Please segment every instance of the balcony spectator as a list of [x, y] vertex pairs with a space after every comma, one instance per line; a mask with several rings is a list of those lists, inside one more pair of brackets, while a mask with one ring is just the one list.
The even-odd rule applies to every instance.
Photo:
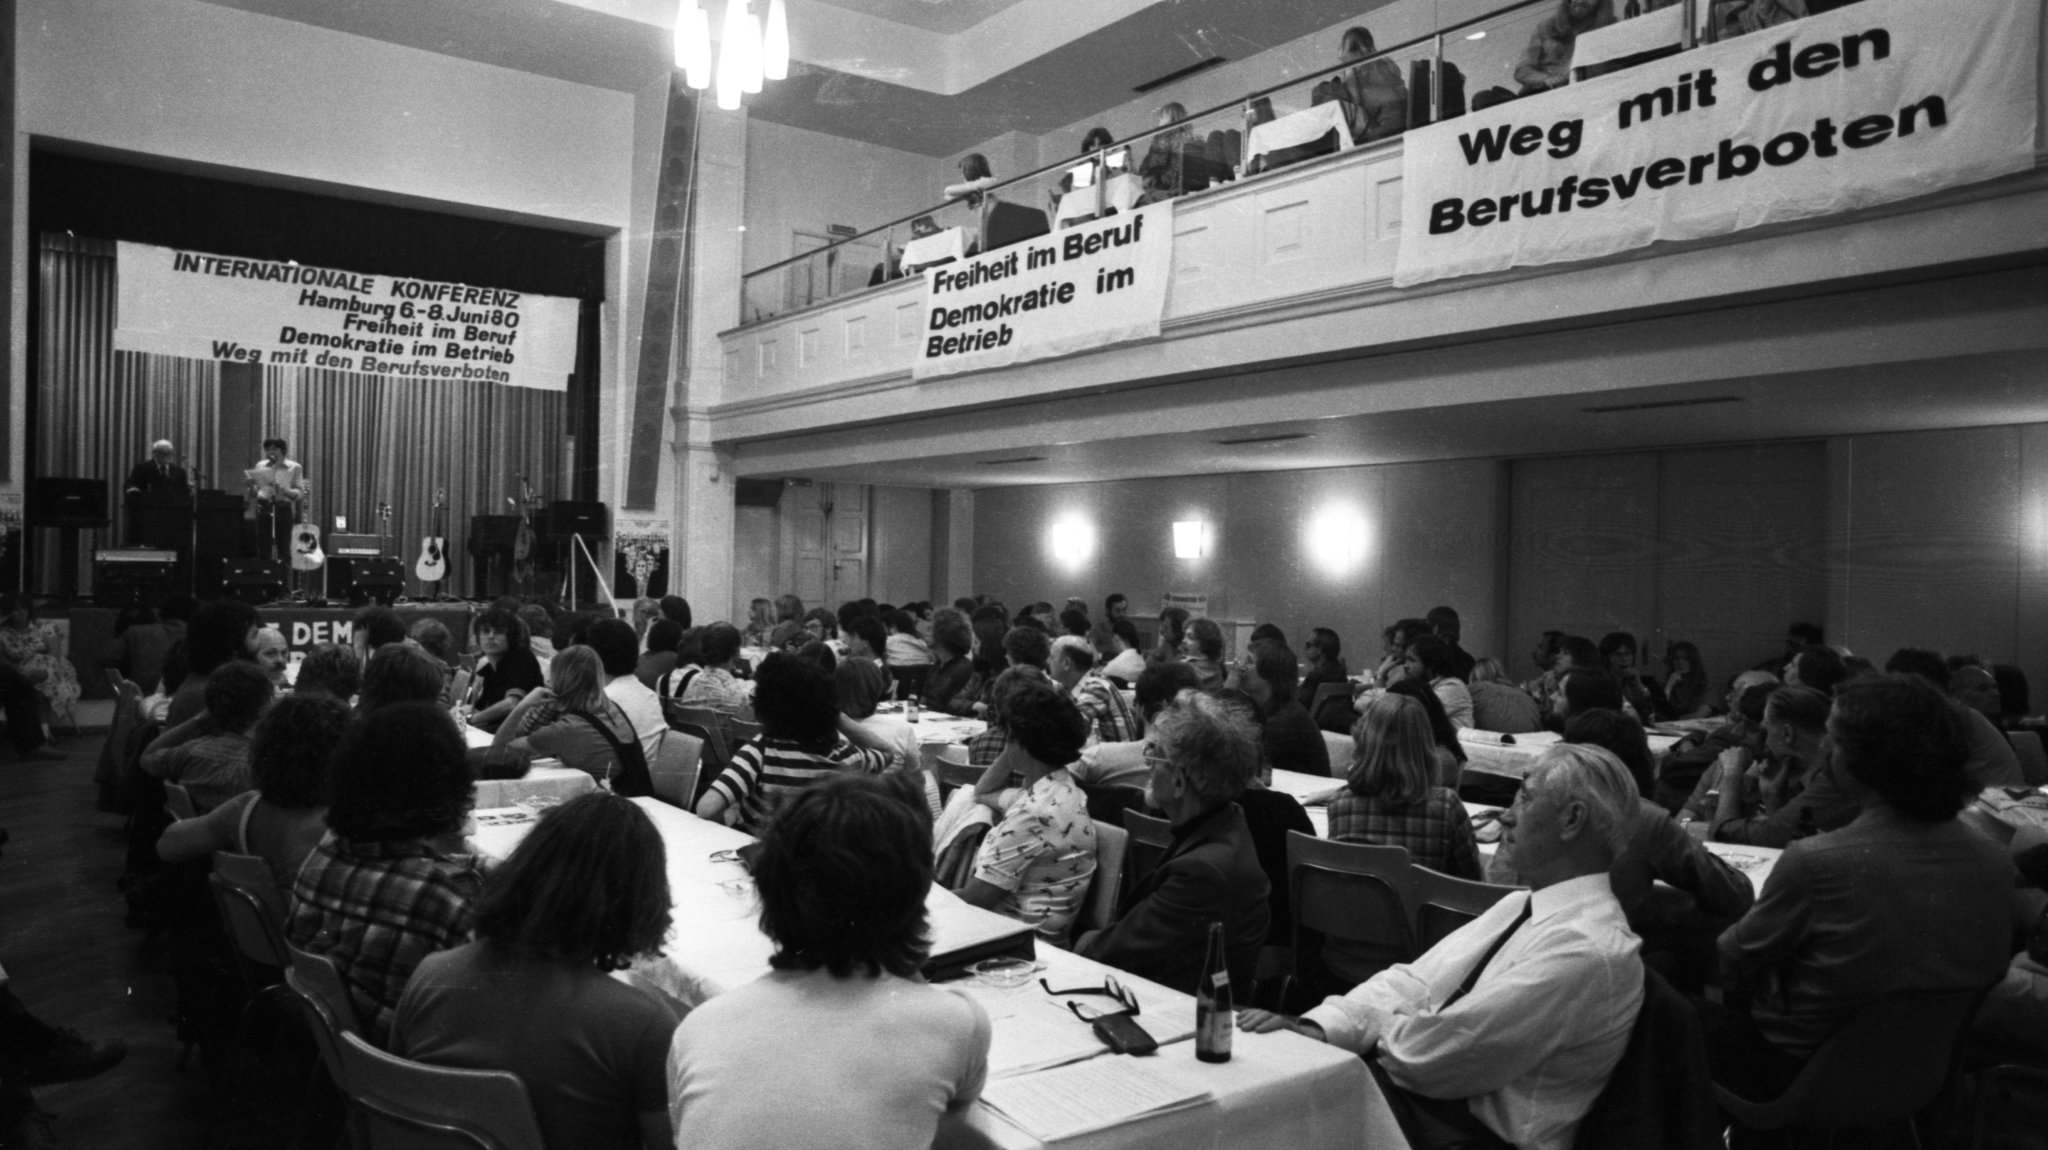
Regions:
[[[1387, 59], [1373, 59], [1339, 75], [1340, 97], [1353, 143], [1361, 143], [1393, 137], [1404, 133], [1407, 121], [1409, 94], [1397, 65]], [[1354, 26], [1343, 33], [1340, 58], [1344, 61], [1365, 61], [1377, 52], [1372, 34], [1362, 26]]]
[[1514, 75], [1521, 88], [1520, 95], [1527, 96], [1563, 87], [1570, 81], [1571, 63], [1577, 37], [1585, 32], [1612, 24], [1616, 20], [1608, 0], [1560, 0], [1557, 11], [1537, 24]]
[[963, 181], [944, 187], [943, 194], [949, 199], [964, 199], [970, 208], [980, 208], [983, 198], [983, 193], [998, 183], [985, 156], [979, 153], [969, 153], [958, 162]]
[[1154, 203], [1206, 188], [1210, 182], [1209, 163], [1206, 142], [1193, 135], [1185, 123], [1187, 112], [1179, 102], [1169, 102], [1158, 109], [1155, 126], [1168, 129], [1153, 136], [1145, 156], [1140, 163], [1138, 173], [1146, 188], [1141, 203]]

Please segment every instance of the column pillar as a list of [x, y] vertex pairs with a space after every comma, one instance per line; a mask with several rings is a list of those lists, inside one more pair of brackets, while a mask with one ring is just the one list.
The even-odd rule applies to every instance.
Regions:
[[736, 514], [735, 485], [730, 453], [709, 442], [708, 423], [700, 414], [680, 410], [674, 415], [679, 432], [673, 454], [676, 494], [675, 537], [670, 556], [670, 588], [690, 602], [697, 625], [724, 618], [732, 604], [733, 564]]
[[971, 489], [953, 489], [948, 492], [948, 508], [949, 528], [946, 558], [946, 601], [976, 594], [978, 590], [974, 585], [974, 516], [975, 492]]

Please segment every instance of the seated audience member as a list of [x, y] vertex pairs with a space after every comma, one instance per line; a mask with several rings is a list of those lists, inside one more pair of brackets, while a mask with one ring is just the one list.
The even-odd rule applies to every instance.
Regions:
[[658, 600], [643, 595], [635, 599], [632, 605], [629, 618], [636, 634], [644, 641], [647, 630], [654, 620], [662, 617]]
[[1475, 726], [1473, 703], [1467, 684], [1455, 676], [1451, 649], [1441, 639], [1425, 634], [1413, 639], [1408, 648], [1408, 676], [1426, 683], [1437, 695], [1454, 727], [1466, 730]]
[[687, 600], [680, 596], [668, 595], [659, 599], [659, 608], [662, 615], [675, 621], [686, 631], [690, 630], [693, 624], [692, 610]]
[[660, 953], [672, 921], [663, 842], [648, 815], [622, 797], [602, 792], [582, 795], [546, 813], [512, 856], [489, 874], [474, 908], [475, 941], [426, 956], [413, 973], [397, 1009], [390, 1047], [399, 1056], [432, 1065], [515, 1073], [524, 1083], [542, 1134], [550, 1147], [667, 1150], [674, 1145], [667, 1106], [666, 1059], [679, 1014], [662, 995], [609, 975]]
[[1789, 663], [1805, 648], [1824, 645], [1824, 631], [1820, 626], [1807, 622], [1795, 621], [1788, 626], [1781, 652], [1768, 657], [1756, 664], [1753, 669], [1767, 672], [1781, 680], [1787, 675]]
[[460, 653], [457, 649], [452, 634], [446, 625], [431, 617], [423, 617], [416, 621], [408, 630], [409, 640], [435, 659], [441, 665], [444, 682], [443, 704], [452, 706], [461, 696], [457, 681], [466, 682], [466, 678], [460, 668]]
[[843, 735], [858, 745], [883, 751], [897, 767], [914, 770], [922, 767], [922, 759], [917, 729], [902, 717], [877, 713], [878, 704], [886, 697], [889, 685], [886, 674], [870, 660], [851, 658], [837, 662], [832, 672], [836, 704], [841, 716], [839, 727]]
[[230, 798], [200, 818], [175, 821], [157, 842], [157, 854], [168, 862], [179, 862], [223, 851], [260, 856], [268, 863], [280, 895], [289, 899], [298, 869], [325, 834], [326, 792], [329, 757], [351, 717], [346, 704], [326, 694], [291, 694], [277, 700], [256, 723], [249, 753], [249, 767], [254, 789]]
[[386, 645], [406, 641], [408, 634], [404, 621], [393, 608], [380, 605], [371, 605], [358, 610], [352, 618], [352, 636], [365, 661], [377, 650]]
[[1438, 606], [1430, 610], [1425, 617], [1434, 635], [1450, 647], [1452, 655], [1452, 676], [1469, 684], [1476, 658], [1460, 646], [1462, 623], [1458, 612], [1450, 606]]
[[594, 621], [587, 634], [586, 644], [600, 656], [606, 678], [605, 693], [633, 725], [644, 759], [651, 764], [656, 760], [668, 729], [660, 697], [635, 675], [638, 661], [637, 644], [629, 623], [616, 617]]
[[1467, 687], [1473, 706], [1473, 725], [1477, 730], [1513, 734], [1533, 733], [1544, 729], [1541, 713], [1530, 694], [1509, 681], [1496, 660], [1487, 657], [1476, 660]]
[[1439, 784], [1454, 790], [1458, 788], [1464, 765], [1469, 758], [1438, 695], [1425, 683], [1418, 679], [1407, 679], [1394, 684], [1383, 693], [1411, 697], [1421, 704], [1427, 717], [1434, 739]]
[[947, 714], [971, 715], [978, 688], [972, 657], [974, 636], [966, 617], [954, 609], [941, 609], [934, 614], [930, 647], [934, 665], [926, 681], [923, 705], [929, 709]]
[[1118, 617], [1108, 622], [1108, 628], [1115, 641], [1114, 648], [1105, 645], [1097, 647], [1107, 659], [1102, 673], [1113, 682], [1120, 681], [1127, 685], [1135, 683], [1147, 664], [1146, 656], [1140, 649], [1140, 640], [1135, 624], [1127, 618]]
[[1993, 664], [1991, 669], [1997, 685], [2002, 712], [1998, 724], [2003, 730], [2022, 725], [2021, 721], [2031, 716], [2031, 701], [2028, 681], [2023, 671], [2019, 667], [2006, 664]]
[[684, 705], [710, 707], [725, 711], [737, 711], [749, 705], [749, 695], [743, 681], [737, 676], [737, 663], [741, 646], [741, 632], [730, 623], [721, 622], [708, 625], [699, 636], [703, 660], [701, 672], [690, 677], [687, 686], [681, 688], [680, 701]]
[[757, 597], [750, 601], [748, 623], [742, 631], [742, 645], [750, 647], [765, 647], [775, 622], [772, 600]]
[[388, 644], [370, 657], [364, 669], [357, 707], [358, 713], [365, 713], [401, 702], [439, 702], [442, 685], [440, 665], [420, 648], [403, 644]]
[[784, 593], [774, 600], [774, 617], [777, 624], [794, 622], [800, 624], [805, 612], [803, 601], [800, 597], [792, 593]]
[[[1123, 786], [1142, 790], [1146, 785], [1149, 772], [1144, 744], [1141, 740], [1116, 743], [1095, 743], [1084, 747], [1069, 772], [1078, 782], [1088, 786]], [[1160, 711], [1182, 691], [1196, 689], [1194, 671], [1184, 663], [1150, 663], [1139, 676], [1134, 691], [1134, 705], [1145, 728], [1149, 730]]]
[[1709, 835], [1717, 841], [1782, 847], [1799, 838], [1845, 826], [1857, 816], [1859, 806], [1838, 772], [1830, 768], [1827, 725], [1830, 697], [1813, 688], [1788, 686], [1775, 689], [1766, 699], [1762, 724], [1765, 755], [1758, 759], [1743, 745], [1726, 751], [1699, 784], [1709, 795], [1718, 792]]
[[1116, 592], [1106, 597], [1104, 601], [1105, 619], [1113, 623], [1127, 619], [1129, 612], [1128, 597], [1120, 592]]
[[917, 618], [910, 612], [900, 608], [887, 615], [888, 634], [885, 639], [883, 653], [889, 667], [929, 667], [933, 662], [932, 652], [917, 632]]
[[558, 620], [547, 607], [537, 603], [530, 603], [516, 608], [515, 615], [526, 629], [528, 644], [545, 677], [553, 655], [561, 648], [578, 642], [578, 630], [589, 614], [581, 612], [566, 614]]
[[1540, 673], [1534, 678], [1519, 685], [1536, 701], [1540, 712], [1547, 715], [1551, 707], [1550, 698], [1556, 687], [1555, 664], [1561, 644], [1567, 636], [1561, 631], [1550, 630], [1542, 633], [1538, 643], [1531, 653], [1531, 658]]
[[255, 650], [255, 662], [271, 680], [274, 691], [286, 691], [292, 689], [287, 674], [289, 654], [285, 638], [281, 630], [274, 626], [265, 626], [259, 630]]
[[1629, 709], [1618, 679], [1605, 671], [1589, 668], [1574, 668], [1560, 672], [1557, 690], [1552, 696], [1551, 727], [1560, 730], [1574, 715], [1593, 708], [1602, 707], [1619, 711]]
[[1637, 806], [1637, 789], [1618, 760], [1596, 748], [1562, 745], [1544, 751], [1502, 821], [1531, 891], [1511, 893], [1411, 964], [1396, 965], [1294, 1020], [1259, 1010], [1241, 1011], [1238, 1025], [1251, 1033], [1287, 1028], [1369, 1057], [1369, 1064], [1410, 1143], [1418, 1147], [1456, 1145], [1567, 1148], [1623, 1053], [1644, 995], [1639, 945], [1611, 888], [1607, 873], [1622, 850]]
[[783, 621], [778, 623], [770, 635], [767, 649], [793, 655], [809, 644], [812, 640], [800, 621]]
[[[1408, 90], [1397, 65], [1387, 59], [1376, 59], [1339, 74], [1341, 99], [1353, 143], [1358, 144], [1400, 135], [1406, 128], [1409, 99]], [[1340, 59], [1344, 61], [1363, 61], [1377, 52], [1372, 34], [1362, 26], [1353, 26], [1343, 33]]]
[[2048, 828], [2031, 826], [2019, 829], [2008, 846], [2022, 880], [2035, 889], [2023, 895], [2023, 909], [2032, 912], [2023, 950], [2013, 957], [2002, 980], [1992, 989], [1974, 1023], [1973, 1036], [1977, 1042], [1992, 1045], [1999, 1053], [1998, 1062], [2013, 1060], [2002, 1056], [2008, 1051], [2032, 1062], [2048, 1061], [2048, 907], [2040, 896], [2048, 890]]
[[887, 633], [882, 622], [873, 615], [859, 614], [841, 622], [841, 632], [843, 643], [842, 658], [862, 658], [879, 665], [886, 663]]
[[960, 159], [958, 167], [962, 177], [961, 182], [946, 186], [942, 193], [949, 199], [964, 199], [969, 207], [980, 207], [984, 193], [998, 183], [985, 156], [979, 153], [970, 153]]
[[1084, 794], [1066, 768], [1077, 758], [1090, 730], [1088, 720], [1072, 699], [1053, 684], [1036, 678], [1019, 681], [1006, 694], [1002, 719], [1009, 737], [1003, 754], [987, 767], [974, 789], [975, 800], [994, 811], [1000, 820], [982, 840], [969, 881], [959, 892], [966, 901], [1034, 925], [1041, 940], [1064, 946], [1074, 917], [1085, 898], [1095, 870], [1096, 834]]
[[1082, 637], [1063, 635], [1052, 643], [1047, 668], [1050, 679], [1069, 695], [1087, 721], [1094, 741], [1106, 743], [1135, 741], [1142, 735], [1142, 725], [1119, 690], [1096, 669], [1096, 653]]
[[[1700, 992], [1716, 965], [1714, 939], [1753, 905], [1755, 893], [1749, 878], [1715, 855], [1647, 795], [1653, 784], [1653, 765], [1642, 727], [1631, 715], [1598, 708], [1575, 717], [1566, 729], [1565, 743], [1597, 747], [1616, 756], [1644, 794], [1625, 845], [1610, 872], [1611, 885], [1632, 929], [1643, 941], [1643, 957], [1682, 990]], [[1486, 867], [1486, 881], [1502, 885], [1522, 884], [1512, 848], [1502, 844]]]
[[480, 657], [474, 671], [470, 724], [493, 731], [526, 692], [545, 685], [542, 667], [531, 645], [526, 623], [515, 613], [494, 607], [478, 615], [472, 629]]
[[1048, 192], [1048, 218], [1057, 218], [1061, 199], [1074, 189], [1075, 168], [1079, 168], [1089, 177], [1085, 186], [1092, 186], [1106, 178], [1108, 174], [1103, 171], [1101, 154], [1113, 145], [1114, 138], [1107, 128], [1099, 125], [1086, 129], [1077, 156], [1086, 162], [1081, 165], [1077, 165], [1062, 174], [1055, 189]]
[[1173, 842], [1151, 872], [1124, 894], [1109, 925], [1079, 938], [1077, 953], [1190, 994], [1200, 978], [1209, 922], [1223, 922], [1232, 985], [1250, 987], [1258, 949], [1267, 941], [1269, 881], [1261, 868], [1244, 813], [1233, 803], [1258, 772], [1260, 754], [1254, 727], [1222, 701], [1198, 692], [1183, 693], [1161, 711], [1149, 734], [1147, 801], [1173, 824]]
[[1189, 614], [1186, 609], [1176, 606], [1169, 606], [1161, 609], [1158, 616], [1159, 626], [1159, 643], [1147, 657], [1150, 662], [1177, 662], [1182, 660]]
[[[776, 945], [767, 976], [712, 998], [691, 1012], [676, 1031], [669, 1057], [669, 1107], [678, 1147], [756, 1146], [790, 1150], [929, 1146], [943, 1114], [969, 1106], [983, 1085], [992, 1030], [986, 1012], [970, 995], [926, 984], [919, 972], [930, 945], [925, 899], [934, 878], [930, 823], [907, 795], [882, 781], [837, 777], [798, 794], [769, 828], [753, 868], [763, 931]], [[802, 1083], [813, 1104], [792, 1105], [788, 1092], [762, 1088], [772, 1082]]]
[[1859, 1007], [1897, 992], [1980, 989], [2000, 980], [2008, 962], [2014, 866], [2004, 850], [1954, 817], [1976, 791], [1966, 772], [1967, 739], [1955, 707], [1937, 689], [1908, 675], [1889, 675], [1846, 682], [1837, 692], [1828, 726], [1838, 779], [1862, 810], [1847, 827], [1788, 844], [1750, 913], [1720, 936], [1719, 948], [1730, 1007], [1704, 1015], [1715, 1080], [1743, 1097], [1762, 1100], [1780, 1096], [1807, 1059]]
[[185, 787], [199, 811], [205, 812], [252, 788], [249, 732], [274, 698], [270, 678], [252, 663], [233, 661], [216, 668], [206, 679], [205, 712], [157, 736], [143, 751], [139, 765], [144, 772]]
[[473, 902], [481, 887], [481, 873], [470, 856], [454, 854], [472, 802], [474, 785], [462, 738], [448, 713], [432, 703], [401, 703], [353, 719], [331, 761], [328, 832], [297, 874], [285, 933], [291, 943], [335, 962], [371, 1043], [384, 1048], [406, 982], [424, 956], [468, 940]]
[[[1328, 701], [1334, 711], [1336, 702], [1342, 702], [1349, 709], [1349, 671], [1341, 652], [1341, 639], [1333, 629], [1318, 627], [1313, 630], [1304, 647], [1304, 659], [1306, 666], [1297, 689], [1297, 697], [1304, 707], [1315, 708], [1315, 697], [1320, 687], [1331, 684], [1340, 684], [1347, 688], [1343, 699]], [[1312, 717], [1322, 726], [1322, 717], [1312, 712]]]
[[1399, 620], [1383, 630], [1383, 656], [1372, 678], [1379, 687], [1388, 687], [1409, 675], [1407, 648], [1416, 638], [1431, 633], [1426, 620], [1410, 618]]
[[1266, 768], [1324, 777], [1331, 774], [1328, 744], [1298, 697], [1298, 666], [1293, 652], [1281, 641], [1262, 639], [1251, 642], [1240, 662], [1238, 679], [1241, 687], [1258, 707], [1261, 730], [1261, 746]]
[[1668, 669], [1667, 677], [1661, 688], [1662, 701], [1653, 718], [1664, 721], [1706, 718], [1713, 713], [1708, 676], [1696, 644], [1685, 641], [1673, 641], [1667, 648], [1665, 662]]
[[1608, 0], [1559, 0], [1558, 10], [1537, 23], [1513, 77], [1520, 86], [1520, 95], [1527, 96], [1562, 87], [1570, 82], [1573, 50], [1578, 35], [1614, 23], [1616, 18]]
[[[212, 600], [195, 607], [188, 624], [183, 647], [184, 678], [174, 688], [163, 723], [172, 729], [203, 713], [209, 677], [215, 669], [232, 661], [253, 662], [256, 640], [263, 623], [254, 607], [235, 600]], [[32, 729], [40, 740], [40, 720], [30, 723], [8, 723], [18, 739]], [[166, 665], [166, 677], [170, 676], [178, 659], [175, 650]]]
[[838, 641], [838, 625], [837, 616], [831, 611], [821, 606], [808, 611], [803, 618], [802, 623], [804, 630], [811, 640], [830, 644]]
[[1184, 658], [1196, 672], [1199, 686], [1204, 690], [1224, 686], [1227, 671], [1223, 665], [1224, 645], [1222, 630], [1215, 621], [1207, 618], [1198, 618], [1188, 623], [1182, 645]]
[[1827, 646], [1814, 644], [1795, 652], [1787, 661], [1784, 668], [1784, 683], [1788, 686], [1806, 686], [1831, 695], [1838, 684], [1848, 678], [1847, 662], [1839, 652]]
[[[1006, 669], [1023, 671], [1028, 674], [1046, 675], [1051, 653], [1050, 639], [1045, 632], [1034, 626], [1014, 626], [1004, 633], [1001, 643]], [[1003, 677], [1000, 672], [986, 687], [988, 699], [981, 710], [991, 721], [990, 727], [969, 741], [969, 764], [983, 767], [1001, 753], [1005, 737], [1001, 726], [993, 722], [996, 709], [996, 683]]]
[[759, 837], [779, 808], [792, 797], [820, 779], [840, 772], [875, 774], [887, 767], [889, 757], [883, 752], [861, 749], [846, 741], [840, 733], [832, 674], [805, 660], [771, 653], [757, 673], [754, 709], [763, 732], [733, 753], [733, 759], [698, 801], [696, 812], [702, 818], [729, 823]]
[[1329, 804], [1328, 838], [1339, 841], [1406, 847], [1414, 863], [1445, 874], [1476, 881], [1483, 877], [1477, 846], [1468, 816], [1455, 791], [1440, 785], [1433, 735], [1423, 703], [1413, 697], [1383, 693], [1367, 703], [1352, 733], [1356, 749], [1343, 786], [1312, 798]]
[[[634, 674], [652, 692], [661, 678], [675, 670], [683, 629], [671, 620], [657, 618], [650, 621], [644, 634], [645, 651], [639, 656]], [[801, 628], [792, 628], [800, 635]]]
[[525, 695], [494, 735], [493, 746], [559, 759], [564, 766], [586, 772], [628, 798], [652, 793], [650, 766], [630, 718], [605, 692], [606, 674], [599, 654], [589, 646], [578, 645], [555, 655], [553, 687], [539, 688]]
[[1663, 705], [1662, 688], [1653, 678], [1644, 676], [1639, 669], [1639, 649], [1636, 638], [1630, 633], [1616, 631], [1603, 636], [1598, 647], [1601, 669], [1614, 677], [1621, 688], [1628, 709], [1641, 721], [1650, 722]]
[[1967, 664], [1952, 669], [1950, 675], [1950, 694], [1959, 704], [1982, 715], [1996, 727], [2000, 725], [2004, 712], [1998, 682], [1990, 669], [1980, 664]]
[[173, 647], [184, 637], [184, 621], [161, 618], [154, 607], [132, 606], [122, 609], [116, 616], [114, 641], [97, 661], [100, 666], [115, 668], [125, 678], [134, 683], [145, 697], [157, 692], [163, 678], [163, 669]]
[[[1667, 752], [1659, 772], [1658, 801], [1687, 822], [1687, 813], [1698, 819], [1712, 820], [1718, 800], [1718, 779], [1704, 787], [1699, 784], [1727, 750], [1747, 745], [1753, 758], [1763, 752], [1762, 722], [1767, 698], [1780, 684], [1769, 672], [1750, 670], [1736, 676], [1726, 697], [1727, 719], [1722, 725], [1703, 734], [1696, 731], [1685, 736]], [[1701, 801], [1708, 790], [1715, 790], [1713, 799]]]
[[309, 650], [301, 663], [294, 687], [294, 693], [301, 696], [324, 694], [347, 704], [352, 702], [361, 684], [361, 661], [351, 646], [334, 643], [322, 643]]
[[[1988, 718], [1976, 711], [1957, 706], [1968, 749], [1965, 771], [1978, 790], [1996, 786], [2025, 786], [2024, 775], [2016, 754], [2009, 741]], [[1887, 674], [1901, 673], [1918, 675], [1947, 697], [1951, 684], [1948, 668], [1939, 654], [1926, 649], [1903, 648], [1893, 654], [1884, 666]]]
[[1077, 606], [1068, 606], [1061, 611], [1059, 617], [1059, 634], [1086, 639], [1091, 628], [1092, 624], [1085, 610]]

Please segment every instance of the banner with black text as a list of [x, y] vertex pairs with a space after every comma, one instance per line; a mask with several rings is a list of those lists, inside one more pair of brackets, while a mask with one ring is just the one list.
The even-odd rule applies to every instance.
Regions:
[[918, 379], [1007, 366], [1159, 336], [1171, 264], [1174, 205], [1167, 201], [1018, 242], [997, 251], [925, 269], [925, 305], [919, 349], [911, 374]]
[[1658, 242], [1696, 239], [1882, 204], [2029, 169], [2036, 145], [2040, 4], [2034, 0], [1867, 0], [1413, 131], [1404, 136], [1403, 226], [1393, 283], [1403, 288], [1442, 278], [1604, 256]]
[[116, 350], [184, 357], [315, 368], [422, 379], [477, 381], [564, 392], [575, 365], [579, 301], [571, 298], [312, 267], [297, 263], [229, 257], [122, 241], [118, 244]]

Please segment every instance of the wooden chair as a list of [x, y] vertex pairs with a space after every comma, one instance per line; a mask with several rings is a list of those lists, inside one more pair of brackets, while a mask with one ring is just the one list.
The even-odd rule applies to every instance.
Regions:
[[1452, 876], [1416, 864], [1412, 869], [1417, 953], [1426, 952], [1451, 933], [1482, 914], [1508, 893], [1527, 888], [1489, 884]]
[[1125, 889], [1131, 889], [1143, 882], [1163, 859], [1172, 842], [1171, 824], [1167, 820], [1151, 816], [1136, 810], [1127, 809], [1123, 813], [1123, 828], [1129, 835], [1125, 863]]
[[169, 782], [163, 784], [166, 797], [165, 809], [173, 818], [180, 821], [197, 817], [198, 813], [189, 791], [184, 785]]
[[1341, 725], [1346, 735], [1350, 733], [1352, 723], [1357, 722], [1359, 714], [1351, 707], [1351, 683], [1325, 683], [1316, 689], [1315, 697], [1309, 701], [1308, 715], [1318, 728], [1335, 733], [1335, 728], [1324, 725], [1323, 707], [1332, 707], [1331, 722], [1336, 722], [1340, 716], [1346, 719]]
[[705, 740], [696, 735], [672, 729], [664, 734], [654, 763], [649, 764], [653, 793], [656, 798], [687, 810], [694, 805]]
[[1087, 896], [1075, 920], [1074, 934], [1102, 928], [1113, 918], [1120, 900], [1129, 834], [1121, 828], [1097, 822], [1096, 867]]
[[148, 723], [141, 704], [142, 695], [138, 686], [110, 668], [107, 673], [115, 688], [114, 705], [109, 728], [95, 771], [97, 793], [96, 808], [102, 811], [126, 813], [134, 809], [135, 799], [127, 784], [127, 772], [131, 758], [139, 755], [140, 746], [135, 744], [135, 734]]
[[249, 1036], [251, 1019], [260, 1001], [273, 996], [281, 987], [281, 974], [292, 962], [282, 933], [281, 900], [267, 862], [256, 856], [216, 852], [214, 872], [207, 877], [218, 910], [235, 949], [236, 964], [249, 997], [238, 1019], [233, 1040], [234, 1049], [241, 1049]]
[[340, 1039], [340, 1055], [346, 1070], [346, 1093], [356, 1113], [356, 1126], [366, 1137], [368, 1150], [427, 1150], [433, 1146], [468, 1150], [547, 1150], [524, 1083], [511, 1072], [445, 1068], [414, 1062], [376, 1049], [356, 1033], [344, 1033]]
[[2039, 732], [2030, 730], [2008, 731], [2006, 736], [2021, 765], [2024, 781], [2031, 786], [2040, 786], [2048, 783], [2048, 749], [2044, 749], [2043, 739]]
[[1302, 933], [1306, 930], [1320, 934], [1322, 967], [1347, 987], [1361, 983], [1384, 967], [1411, 960], [1418, 954], [1414, 932], [1412, 863], [1407, 848], [1329, 841], [1291, 830], [1287, 836], [1288, 873], [1295, 921], [1293, 949], [1297, 957], [1297, 979], [1302, 979], [1301, 960], [1306, 954]]
[[1720, 1107], [1739, 1125], [1758, 1130], [1796, 1129], [1822, 1131], [1872, 1130], [1904, 1123], [1916, 1147], [1922, 1143], [1914, 1117], [1936, 1100], [1953, 1081], [1967, 1034], [1989, 987], [1960, 990], [1903, 992], [1863, 1005], [1817, 1049], [1785, 1092], [1777, 1100], [1748, 1100], [1716, 1083], [1713, 1091]]

